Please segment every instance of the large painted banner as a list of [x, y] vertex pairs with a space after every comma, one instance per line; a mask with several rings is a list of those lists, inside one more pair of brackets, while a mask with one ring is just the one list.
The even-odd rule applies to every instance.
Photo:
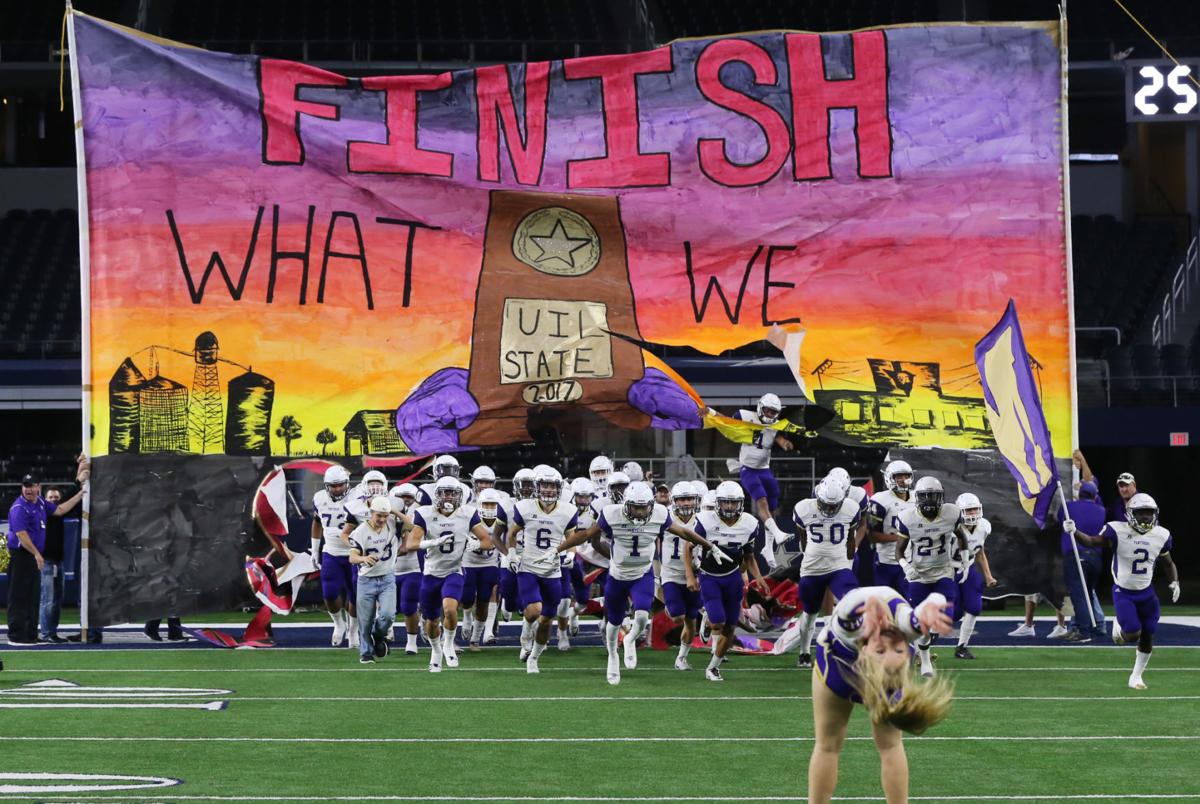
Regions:
[[[527, 441], [531, 417], [569, 405], [621, 427], [700, 428], [703, 403], [643, 346], [688, 345], [710, 354], [765, 338], [774, 326], [804, 339], [799, 369], [809, 398], [836, 413], [830, 432], [850, 442], [908, 446], [993, 447], [971, 350], [1012, 298], [1020, 309], [1057, 455], [1071, 452], [1070, 329], [1064, 219], [1060, 48], [1056, 23], [906, 26], [832, 35], [774, 32], [681, 41], [647, 52], [419, 75], [344, 76], [297, 62], [210, 52], [156, 39], [77, 13], [72, 16], [72, 66], [81, 117], [87, 303], [85, 396], [97, 488], [117, 490], [172, 466], [188, 484], [221, 466], [255, 467], [267, 456], [388, 456]], [[121, 516], [111, 508], [91, 523], [101, 533]]]

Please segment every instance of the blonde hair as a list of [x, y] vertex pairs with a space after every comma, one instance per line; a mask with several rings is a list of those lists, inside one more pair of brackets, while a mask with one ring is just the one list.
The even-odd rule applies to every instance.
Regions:
[[[862, 698], [874, 726], [886, 723], [904, 732], [919, 735], [946, 718], [951, 710], [954, 687], [953, 682], [941, 676], [929, 681], [917, 681], [909, 662], [896, 669], [887, 669], [879, 662], [862, 658], [867, 654], [861, 652], [853, 668], [852, 683]], [[885, 628], [880, 631], [879, 638], [888, 640], [905, 638], [896, 628]]]

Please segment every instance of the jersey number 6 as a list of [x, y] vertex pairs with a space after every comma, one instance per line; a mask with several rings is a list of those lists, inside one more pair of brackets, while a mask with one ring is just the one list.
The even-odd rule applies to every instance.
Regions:
[[549, 535], [553, 532], [549, 529], [544, 528], [537, 531], [535, 537], [535, 543], [538, 548], [543, 550], [550, 549], [552, 545]]

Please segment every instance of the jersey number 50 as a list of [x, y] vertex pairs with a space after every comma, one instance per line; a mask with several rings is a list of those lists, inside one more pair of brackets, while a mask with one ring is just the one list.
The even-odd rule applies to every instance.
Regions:
[[[842, 523], [834, 522], [829, 525], [827, 540], [830, 544], [839, 544], [845, 540], [846, 532], [845, 527]], [[824, 538], [820, 530], [822, 524], [818, 523], [814, 523], [807, 528], [808, 538], [814, 543], [818, 543], [822, 542]]]

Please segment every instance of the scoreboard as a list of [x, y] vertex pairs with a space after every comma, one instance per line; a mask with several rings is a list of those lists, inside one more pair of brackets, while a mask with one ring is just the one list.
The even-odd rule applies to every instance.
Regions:
[[1200, 80], [1200, 59], [1184, 59], [1178, 65], [1168, 60], [1126, 60], [1126, 100], [1127, 122], [1187, 121], [1200, 121], [1200, 89], [1194, 81]]

